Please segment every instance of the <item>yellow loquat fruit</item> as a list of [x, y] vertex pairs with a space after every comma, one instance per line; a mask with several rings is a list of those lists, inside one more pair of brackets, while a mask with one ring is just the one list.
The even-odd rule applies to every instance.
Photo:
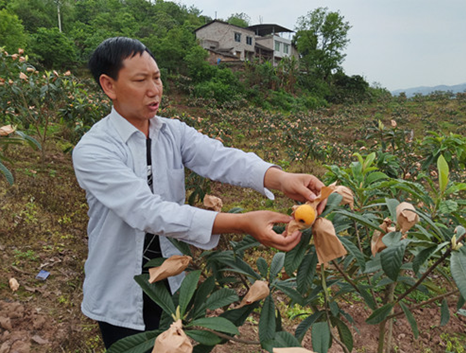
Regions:
[[314, 222], [316, 218], [317, 214], [316, 210], [312, 206], [307, 204], [303, 204], [296, 208], [294, 215], [295, 220], [308, 226], [311, 226]]

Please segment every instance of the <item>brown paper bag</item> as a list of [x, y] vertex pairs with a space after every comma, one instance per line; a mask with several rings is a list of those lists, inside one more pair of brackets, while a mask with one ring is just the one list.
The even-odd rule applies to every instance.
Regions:
[[335, 259], [347, 254], [347, 252], [336, 235], [336, 233], [333, 224], [330, 220], [323, 218], [318, 218], [314, 224], [312, 230], [313, 238], [318, 258], [318, 264], [324, 264]]
[[175, 276], [183, 272], [188, 266], [193, 259], [189, 256], [174, 255], [169, 258], [165, 260], [161, 266], [152, 268], [149, 269], [149, 273], [150, 277], [149, 279], [149, 283], [153, 283], [167, 278], [173, 276]]
[[243, 298], [240, 304], [235, 308], [237, 309], [263, 299], [267, 297], [270, 293], [269, 284], [267, 281], [264, 281], [256, 280], [252, 286], [250, 288], [248, 292]]
[[414, 206], [407, 202], [402, 202], [396, 207], [397, 225], [400, 229], [403, 235], [417, 223], [419, 222], [419, 217], [415, 210]]
[[12, 125], [8, 125], [0, 127], [0, 136], [7, 136], [15, 131], [15, 128], [12, 127]]
[[14, 292], [18, 290], [20, 286], [18, 281], [14, 278], [10, 278], [9, 281], [9, 285], [11, 290]]
[[205, 207], [210, 210], [215, 210], [213, 211], [219, 212], [222, 210], [223, 204], [222, 200], [219, 198], [215, 196], [211, 195], [206, 195], [204, 196], [204, 200], [203, 202]]
[[315, 353], [315, 352], [308, 350], [304, 348], [298, 347], [290, 347], [286, 348], [273, 348], [273, 353]]
[[160, 334], [156, 339], [155, 344], [153, 348], [152, 353], [190, 353], [194, 350], [190, 340], [187, 336], [182, 329], [182, 323], [180, 319], [172, 324], [169, 329]]
[[382, 239], [384, 235], [390, 232], [395, 230], [394, 227], [390, 227], [393, 221], [389, 218], [385, 218], [382, 224], [378, 226], [384, 231], [382, 232], [375, 230], [371, 239], [371, 251], [373, 256], [385, 249], [387, 246], [383, 243]]
[[349, 205], [351, 210], [354, 210], [354, 196], [352, 191], [348, 187], [340, 185], [338, 185], [337, 187], [336, 185], [334, 192], [340, 194], [343, 198], [341, 202], [342, 205]]
[[315, 208], [317, 208], [318, 204], [323, 201], [327, 199], [330, 195], [332, 193], [336, 190], [337, 187], [335, 183], [331, 184], [332, 185], [322, 187], [321, 191], [319, 195], [317, 195], [316, 199], [312, 202], [305, 202], [308, 203]]

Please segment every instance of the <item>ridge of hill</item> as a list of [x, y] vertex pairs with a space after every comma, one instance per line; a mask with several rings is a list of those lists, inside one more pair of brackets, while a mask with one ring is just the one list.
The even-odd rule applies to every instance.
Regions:
[[426, 95], [430, 94], [434, 92], [439, 91], [447, 92], [449, 91], [455, 94], [458, 93], [462, 93], [466, 91], [466, 82], [461, 84], [453, 85], [447, 86], [449, 85], [439, 85], [431, 87], [425, 86], [403, 89], [398, 89], [391, 92], [394, 96], [398, 95], [403, 92], [405, 93], [407, 97], [411, 97], [417, 94]]

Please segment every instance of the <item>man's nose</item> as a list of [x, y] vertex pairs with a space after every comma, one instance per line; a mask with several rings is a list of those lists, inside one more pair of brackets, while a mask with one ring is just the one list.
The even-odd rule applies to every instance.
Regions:
[[156, 82], [154, 82], [152, 81], [149, 85], [147, 94], [150, 96], [155, 96], [161, 93], [162, 85]]

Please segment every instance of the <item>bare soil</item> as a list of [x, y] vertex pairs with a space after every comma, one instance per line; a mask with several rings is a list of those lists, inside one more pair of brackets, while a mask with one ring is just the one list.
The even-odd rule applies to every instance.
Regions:
[[[15, 177], [15, 185], [9, 186], [4, 178], [0, 176], [0, 269], [2, 274], [0, 284], [0, 353], [59, 352], [104, 352], [97, 325], [80, 313], [82, 294], [83, 267], [87, 250], [86, 228], [87, 224], [87, 208], [84, 194], [75, 181], [70, 157], [52, 146], [45, 162], [40, 161], [40, 154], [27, 147], [18, 147], [7, 151], [8, 157], [16, 163], [12, 167]], [[456, 315], [456, 301], [453, 296], [450, 303], [451, 321], [445, 326], [440, 328], [440, 309], [436, 304], [416, 310], [415, 314], [419, 327], [420, 337], [416, 340], [407, 321], [400, 317], [394, 322], [393, 352], [464, 352], [466, 317]], [[370, 313], [361, 303], [344, 302], [340, 304], [354, 319], [354, 352], [376, 352], [378, 341], [378, 327], [364, 323]], [[213, 193], [226, 195], [227, 204], [237, 207], [242, 201], [250, 199], [250, 195], [229, 187], [215, 184]], [[242, 353], [261, 352], [260, 348], [235, 342], [214, 348], [215, 353], [237, 352]], [[257, 317], [241, 327], [241, 339], [254, 341], [258, 339]], [[287, 330], [293, 333], [299, 321], [286, 319], [284, 324]], [[10, 278], [15, 278], [21, 287], [16, 291], [11, 291], [9, 284]], [[35, 279], [40, 270], [48, 271], [51, 275], [45, 280]], [[309, 332], [303, 341], [305, 348], [312, 349]], [[344, 352], [335, 342], [329, 352]], [[288, 207], [282, 198], [276, 202], [280, 209]]]

